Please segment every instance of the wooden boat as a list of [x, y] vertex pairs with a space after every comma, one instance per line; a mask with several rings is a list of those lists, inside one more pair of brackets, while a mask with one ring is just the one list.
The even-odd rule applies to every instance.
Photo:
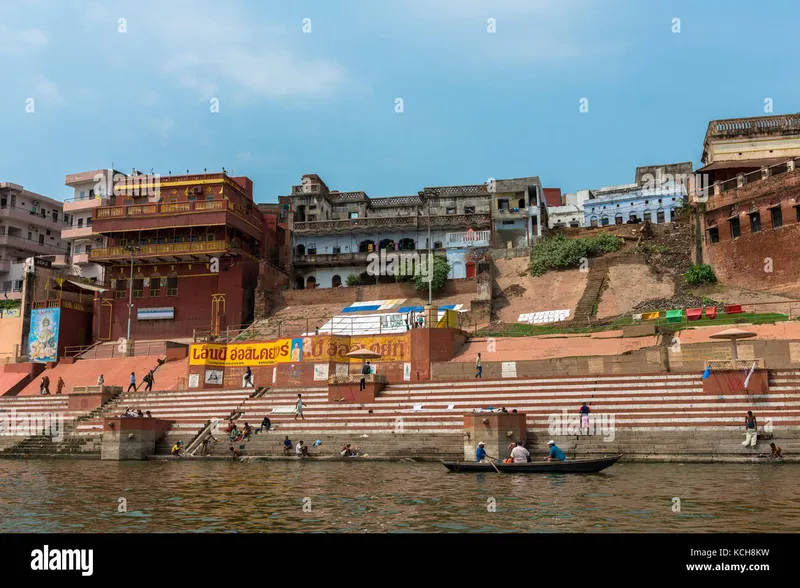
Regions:
[[[585, 459], [572, 459], [565, 461], [536, 461], [525, 463], [504, 464], [495, 462], [496, 469], [503, 473], [596, 473], [609, 467], [618, 461], [623, 456], [617, 455], [608, 457]], [[442, 461], [443, 465], [452, 472], [485, 472], [496, 473], [495, 467], [489, 462], [482, 463], [474, 462], [448, 462]]]

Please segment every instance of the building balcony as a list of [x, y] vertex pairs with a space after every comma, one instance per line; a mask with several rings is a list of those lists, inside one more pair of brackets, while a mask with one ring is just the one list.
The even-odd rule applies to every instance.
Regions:
[[[142, 245], [134, 255], [135, 260], [147, 262], [152, 261], [163, 263], [168, 263], [178, 261], [206, 261], [212, 257], [227, 254], [235, 255], [244, 253], [241, 248], [228, 241], [205, 241], [168, 244], [158, 244]], [[88, 259], [93, 263], [104, 262], [112, 262], [118, 260], [130, 260], [131, 253], [123, 247], [92, 248]]]
[[15, 219], [22, 223], [30, 224], [52, 230], [61, 230], [66, 226], [63, 217], [54, 222], [51, 215], [42, 216], [40, 211], [36, 213], [28, 208], [7, 205], [0, 207], [0, 219]]
[[10, 271], [12, 262], [9, 260], [4, 259], [0, 259], [0, 273], [6, 273]]
[[160, 202], [133, 205], [111, 206], [103, 206], [96, 209], [93, 216], [94, 233], [119, 232], [134, 230], [154, 230], [176, 226], [176, 216], [184, 216], [178, 223], [182, 226], [228, 225], [235, 227], [253, 237], [259, 239], [263, 238], [263, 217], [255, 206], [250, 208], [226, 199], [170, 203]]
[[0, 246], [8, 246], [19, 250], [32, 252], [37, 255], [58, 255], [66, 252], [66, 248], [50, 245], [18, 236], [2, 235], [0, 238]]
[[86, 265], [92, 263], [90, 257], [91, 253], [77, 253], [72, 255], [72, 263], [75, 265]]
[[292, 261], [294, 266], [312, 266], [323, 267], [365, 265], [368, 263], [368, 257], [371, 253], [363, 252], [357, 252], [353, 253], [323, 254], [310, 254], [295, 256]]
[[491, 231], [473, 231], [471, 232], [447, 233], [445, 241], [446, 246], [459, 248], [470, 247], [489, 247], [491, 240]]
[[[315, 221], [309, 222], [294, 222], [293, 231], [298, 233], [309, 232], [328, 232], [349, 231], [355, 229], [372, 229], [376, 230], [389, 229], [402, 229], [406, 228], [415, 230], [428, 228], [428, 216], [399, 216], [395, 217], [372, 217], [352, 219]], [[430, 217], [430, 224], [431, 228], [456, 227], [490, 228], [490, 214], [452, 214], [450, 215], [438, 215]]]
[[107, 206], [111, 203], [109, 198], [84, 197], [86, 198], [73, 198], [64, 201], [63, 209], [65, 213], [71, 213], [90, 210], [103, 206]]
[[74, 239], [92, 237], [92, 226], [86, 226], [84, 227], [77, 227], [65, 229], [62, 230], [61, 235], [62, 240], [72, 240]]
[[530, 206], [525, 208], [497, 209], [495, 212], [495, 220], [506, 220], [531, 217], [538, 215], [538, 206]]

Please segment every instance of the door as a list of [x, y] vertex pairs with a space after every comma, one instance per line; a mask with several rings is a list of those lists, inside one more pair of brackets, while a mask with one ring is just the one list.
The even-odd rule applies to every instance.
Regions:
[[473, 262], [467, 262], [466, 267], [466, 277], [469, 278], [474, 278], [475, 276], [475, 263]]

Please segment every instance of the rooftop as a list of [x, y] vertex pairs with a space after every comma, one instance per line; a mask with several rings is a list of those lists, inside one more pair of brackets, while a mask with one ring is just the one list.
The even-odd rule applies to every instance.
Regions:
[[795, 135], [800, 134], [800, 113], [795, 114], [713, 120], [709, 123], [705, 137], [702, 158], [702, 163], [707, 163], [707, 155], [709, 151], [709, 145], [712, 140], [729, 139], [733, 138], [778, 135]]

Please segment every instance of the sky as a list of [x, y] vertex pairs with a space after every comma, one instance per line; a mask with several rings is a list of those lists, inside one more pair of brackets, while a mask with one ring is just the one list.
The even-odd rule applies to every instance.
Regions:
[[426, 186], [480, 184], [490, 179], [539, 175], [543, 184], [566, 192], [633, 182], [636, 166], [689, 161], [699, 168], [703, 139], [710, 119], [800, 112], [800, 77], [796, 76], [800, 18], [800, 1], [688, 0], [225, 0], [1, 0], [0, 5], [0, 179], [59, 200], [73, 196], [63, 182], [67, 174], [109, 167], [162, 174], [226, 170], [253, 179], [256, 202], [274, 202], [308, 173], [318, 173], [331, 189], [366, 192], [373, 197], [415, 194]]

